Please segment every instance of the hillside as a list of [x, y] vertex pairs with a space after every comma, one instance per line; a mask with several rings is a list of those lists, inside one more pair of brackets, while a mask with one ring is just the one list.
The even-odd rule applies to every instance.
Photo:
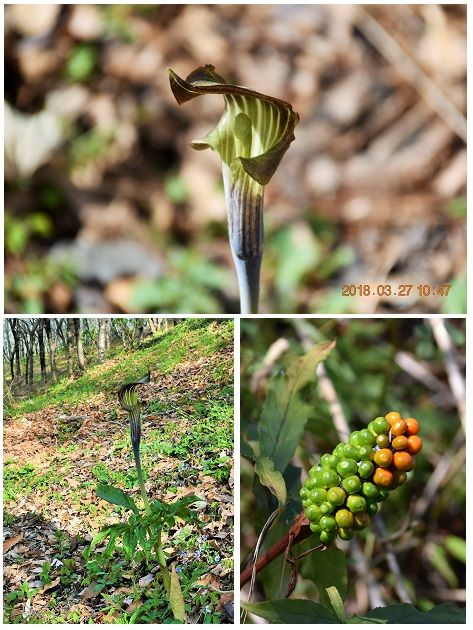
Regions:
[[4, 505], [7, 552], [5, 556], [5, 623], [162, 623], [169, 618], [168, 606], [153, 585], [154, 569], [143, 562], [128, 564], [118, 557], [102, 558], [102, 554], [94, 554], [94, 562], [86, 566], [81, 554], [102, 525], [123, 519], [126, 511], [99, 500], [94, 491], [97, 483], [110, 483], [132, 493], [137, 503], [141, 502], [130, 444], [127, 417], [117, 404], [116, 391], [122, 383], [135, 380], [150, 369], [152, 382], [139, 390], [144, 413], [141, 452], [147, 478], [146, 487], [150, 498], [168, 502], [192, 493], [204, 499], [198, 505], [202, 527], [177, 522], [163, 539], [165, 552], [180, 572], [189, 621], [212, 623], [226, 621], [222, 611], [233, 583], [232, 478], [233, 422], [233, 322], [190, 319], [179, 324], [170, 331], [149, 339], [135, 352], [118, 352], [112, 359], [90, 368], [84, 375], [73, 380], [64, 378], [43, 392], [21, 399], [5, 401], [4, 448]]

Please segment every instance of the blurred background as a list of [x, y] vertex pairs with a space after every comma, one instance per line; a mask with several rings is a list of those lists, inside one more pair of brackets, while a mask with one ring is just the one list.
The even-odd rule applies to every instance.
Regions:
[[[351, 431], [365, 428], [369, 421], [392, 410], [417, 418], [421, 424], [422, 450], [416, 458], [416, 467], [406, 484], [393, 492], [381, 507], [371, 526], [361, 532], [349, 543], [336, 543], [343, 549], [347, 573], [346, 613], [363, 615], [377, 601], [385, 605], [406, 601], [405, 594], [419, 610], [428, 610], [434, 605], [446, 602], [465, 607], [465, 565], [466, 561], [465, 488], [465, 319], [379, 319], [273, 319], [241, 320], [241, 444], [254, 438], [271, 377], [288, 366], [316, 342], [335, 340], [336, 346], [324, 363], [317, 380], [306, 387], [303, 399], [309, 410], [305, 432], [291, 463], [284, 473], [290, 499], [284, 513], [265, 539], [260, 555], [286, 533], [302, 509], [298, 492], [310, 469], [324, 453], [331, 452], [340, 440], [327, 399], [327, 382], [332, 385]], [[265, 521], [278, 504], [275, 498], [259, 484], [250, 461], [241, 458], [241, 561], [249, 560]], [[279, 557], [258, 574], [253, 602], [283, 597], [289, 578], [288, 565]], [[299, 578], [293, 598], [318, 599], [313, 567], [325, 561], [315, 552], [298, 563]], [[302, 545], [295, 546], [294, 557], [313, 548], [316, 543], [310, 538]]]
[[[466, 5], [325, 6], [321, 5], [13, 5], [5, 6], [5, 176], [6, 311], [11, 312], [127, 312], [239, 312], [237, 289], [227, 237], [226, 214], [218, 155], [189, 149], [188, 142], [207, 133], [217, 122], [223, 110], [223, 98], [209, 95], [179, 107], [171, 95], [166, 68], [170, 66], [182, 76], [208, 62], [229, 80], [289, 101], [301, 116], [294, 141], [265, 193], [266, 246], [262, 274], [261, 312], [432, 312], [463, 313], [466, 305], [465, 235], [466, 137]], [[432, 287], [431, 295], [350, 297], [341, 295], [342, 284], [426, 284]], [[438, 295], [435, 289], [442, 283], [453, 284], [448, 296]]]

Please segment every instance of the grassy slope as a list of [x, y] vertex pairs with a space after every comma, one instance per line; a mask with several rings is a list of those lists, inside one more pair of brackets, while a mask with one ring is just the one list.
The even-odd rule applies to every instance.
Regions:
[[[149, 368], [154, 376], [152, 383], [140, 389], [144, 412], [142, 450], [143, 462], [148, 475], [147, 487], [151, 497], [169, 501], [191, 489], [208, 500], [202, 519], [208, 523], [208, 542], [202, 543], [192, 534], [180, 545], [190, 553], [200, 550], [199, 559], [191, 566], [192, 574], [206, 574], [215, 562], [215, 554], [210, 543], [214, 529], [216, 534], [228, 520], [227, 507], [213, 497], [230, 492], [227, 484], [233, 447], [233, 320], [223, 320], [217, 323], [203, 320], [187, 320], [161, 336], [147, 342], [146, 346], [129, 354], [122, 353], [100, 365], [91, 368], [82, 376], [73, 381], [63, 379], [44, 393], [9, 404], [5, 435], [4, 504], [7, 522], [12, 535], [28, 526], [26, 515], [32, 508], [41, 515], [45, 522], [57, 524], [67, 536], [93, 535], [114, 514], [109, 505], [98, 502], [93, 491], [97, 482], [110, 483], [126, 489], [140, 502], [136, 476], [132, 460], [126, 416], [118, 407], [115, 392], [120, 384], [140, 376]], [[68, 601], [76, 596], [88, 579], [78, 559], [76, 587], [64, 583]], [[61, 417], [68, 414], [87, 416], [86, 429]], [[46, 618], [57, 624], [64, 610], [56, 603], [54, 615]], [[14, 605], [21, 601], [23, 594], [12, 598], [9, 621], [15, 620]], [[21, 584], [14, 578], [9, 586], [12, 593], [17, 593]], [[26, 449], [33, 439], [35, 458], [30, 458]], [[45, 549], [44, 557], [50, 560], [57, 551]], [[231, 564], [231, 549], [222, 550], [221, 557], [226, 556]], [[121, 570], [113, 587], [123, 586]], [[24, 580], [31, 579], [26, 561]], [[169, 535], [170, 550], [177, 531]], [[33, 619], [45, 621], [44, 615], [39, 614]], [[27, 559], [29, 548], [23, 552]], [[22, 575], [16, 568], [15, 575]]]
[[225, 346], [231, 341], [233, 333], [233, 320], [222, 320], [217, 328], [212, 324], [208, 325], [208, 320], [189, 319], [179, 324], [169, 331], [148, 342], [143, 349], [135, 351], [128, 356], [123, 353], [116, 357], [87, 370], [85, 374], [71, 382], [68, 378], [63, 378], [57, 383], [48, 387], [46, 391], [37, 395], [13, 402], [5, 400], [4, 411], [5, 417], [15, 417], [51, 406], [67, 405], [69, 407], [79, 405], [82, 401], [89, 400], [95, 395], [108, 391], [116, 391], [118, 385], [124, 382], [133, 380], [149, 369], [154, 373], [157, 369], [161, 375], [173, 370], [181, 361], [188, 361], [201, 356], [209, 356]]

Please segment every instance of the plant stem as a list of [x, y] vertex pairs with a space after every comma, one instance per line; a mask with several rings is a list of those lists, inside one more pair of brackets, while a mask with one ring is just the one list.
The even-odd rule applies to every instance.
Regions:
[[158, 535], [158, 540], [154, 547], [162, 574], [163, 578], [163, 583], [166, 589], [168, 596], [170, 592], [170, 576], [165, 556], [162, 548], [161, 537], [161, 528]]
[[223, 161], [222, 168], [228, 219], [230, 245], [238, 279], [240, 298], [240, 310], [242, 314], [253, 314], [258, 312], [260, 281], [260, 273], [263, 251], [263, 241], [264, 237], [263, 220], [264, 191], [263, 186], [257, 183], [241, 169], [237, 177]]
[[[132, 445], [134, 457], [141, 493], [147, 515], [151, 513], [151, 509], [145, 486], [144, 478], [141, 464], [140, 451], [141, 423], [141, 411], [138, 409], [130, 412], [130, 418]], [[170, 577], [165, 556], [162, 548], [161, 539], [161, 529], [160, 527], [157, 542], [153, 545], [161, 571], [163, 577], [163, 581], [168, 597], [170, 592]], [[147, 528], [150, 539], [153, 535], [151, 528]]]
[[[309, 525], [309, 521], [305, 518], [303, 518], [302, 525], [298, 525], [298, 530], [296, 534], [292, 528], [277, 542], [262, 556], [258, 559], [256, 563], [248, 565], [241, 573], [240, 578], [240, 587], [242, 588], [251, 578], [254, 569], [257, 574], [260, 571], [276, 558], [285, 552], [289, 544], [293, 545], [306, 539], [312, 534]], [[298, 523], [298, 519], [304, 514], [302, 514], [296, 520], [296, 524]]]

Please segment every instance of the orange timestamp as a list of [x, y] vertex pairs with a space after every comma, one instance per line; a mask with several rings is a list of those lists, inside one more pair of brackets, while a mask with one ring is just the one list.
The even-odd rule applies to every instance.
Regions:
[[423, 284], [401, 284], [397, 285], [387, 284], [344, 284], [341, 288], [341, 295], [348, 297], [366, 297], [370, 296], [387, 297], [393, 296], [400, 297], [408, 297], [412, 294], [421, 297], [438, 296], [445, 297], [448, 295], [452, 285], [444, 283], [439, 285]]

